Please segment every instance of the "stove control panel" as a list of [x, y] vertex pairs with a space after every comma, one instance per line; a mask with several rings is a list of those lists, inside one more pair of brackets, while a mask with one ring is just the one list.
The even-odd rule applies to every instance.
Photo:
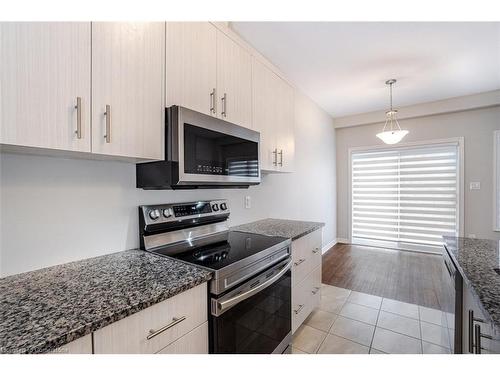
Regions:
[[229, 216], [230, 211], [227, 200], [215, 200], [213, 201], [202, 201], [183, 203], [177, 203], [157, 205], [148, 205], [139, 207], [143, 220], [144, 225], [155, 224], [166, 224], [171, 223], [210, 216], [223, 215]]

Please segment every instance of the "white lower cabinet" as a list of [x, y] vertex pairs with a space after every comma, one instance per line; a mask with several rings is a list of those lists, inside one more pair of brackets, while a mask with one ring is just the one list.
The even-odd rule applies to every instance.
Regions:
[[[196, 330], [207, 322], [207, 284], [205, 283], [136, 313], [94, 332], [94, 354], [122, 354], [126, 353], [147, 354], [157, 353], [161, 351], [178, 353], [182, 351], [186, 353], [196, 353], [208, 346], [208, 334], [206, 329]], [[173, 344], [171, 350], [166, 348]], [[193, 345], [196, 339], [197, 344]]]
[[205, 322], [187, 334], [172, 343], [157, 353], [160, 354], [208, 354], [208, 322]]
[[292, 242], [292, 257], [293, 261], [292, 268], [292, 334], [296, 331], [313, 310], [319, 305], [321, 292], [321, 260], [322, 230], [319, 229], [311, 233]]
[[82, 337], [60, 347], [52, 351], [51, 354], [93, 354], [92, 345], [92, 334], [87, 335]]

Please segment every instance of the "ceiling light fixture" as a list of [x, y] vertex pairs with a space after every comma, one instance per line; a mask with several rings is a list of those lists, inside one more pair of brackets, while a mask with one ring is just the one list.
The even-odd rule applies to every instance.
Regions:
[[385, 82], [390, 88], [390, 110], [386, 112], [386, 121], [382, 132], [375, 135], [380, 139], [387, 144], [395, 144], [401, 141], [410, 131], [405, 130], [401, 130], [401, 128], [396, 117], [398, 110], [393, 109], [392, 102], [392, 84], [396, 83], [396, 79], [390, 79]]

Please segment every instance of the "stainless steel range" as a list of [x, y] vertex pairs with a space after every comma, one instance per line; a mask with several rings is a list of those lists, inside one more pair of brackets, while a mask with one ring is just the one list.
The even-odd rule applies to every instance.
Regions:
[[171, 204], [139, 206], [140, 235], [141, 249], [163, 256], [167, 256], [208, 269], [213, 272], [213, 277], [209, 284], [209, 336], [211, 353], [283, 353], [288, 351], [291, 339], [291, 240], [286, 238], [266, 236], [229, 230], [228, 221], [230, 210], [227, 200], [214, 200]]

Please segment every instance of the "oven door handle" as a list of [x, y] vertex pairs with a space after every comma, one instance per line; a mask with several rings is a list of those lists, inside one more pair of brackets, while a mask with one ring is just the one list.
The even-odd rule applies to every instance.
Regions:
[[251, 289], [232, 298], [230, 298], [224, 301], [216, 301], [217, 308], [217, 312], [216, 316], [218, 316], [224, 312], [238, 303], [258, 293], [268, 287], [274, 283], [279, 279], [291, 268], [292, 260], [290, 260], [278, 273], [268, 280], [261, 284]]

